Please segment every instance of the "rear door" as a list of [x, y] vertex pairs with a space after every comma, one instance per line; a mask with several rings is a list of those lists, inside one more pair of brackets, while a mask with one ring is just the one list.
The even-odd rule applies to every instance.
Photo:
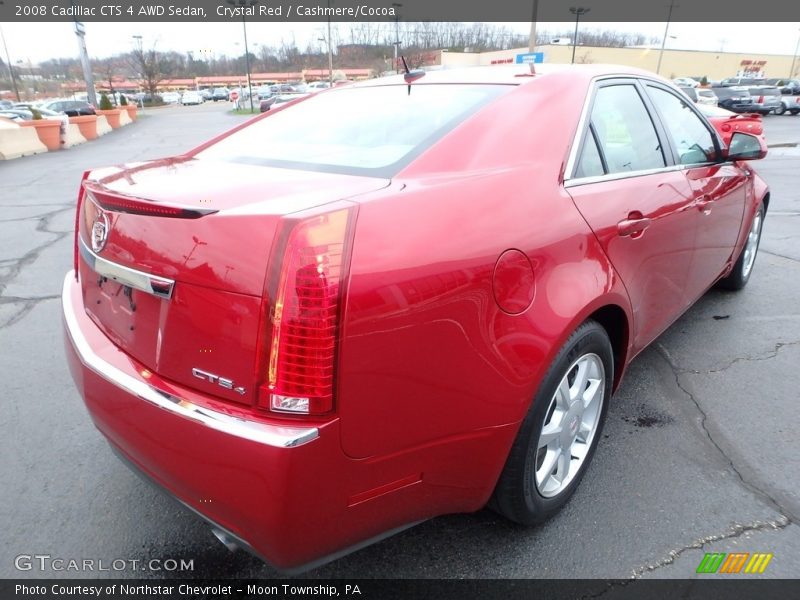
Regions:
[[724, 270], [731, 256], [738, 237], [745, 205], [748, 176], [741, 168], [731, 162], [720, 162], [720, 148], [718, 139], [710, 125], [696, 110], [671, 90], [657, 83], [648, 83], [645, 87], [667, 133], [677, 164], [681, 166], [693, 196], [692, 212], [696, 215], [698, 222], [695, 249], [687, 282], [687, 292], [691, 301], [702, 295]]
[[696, 212], [693, 208], [693, 192], [682, 171], [675, 166], [659, 122], [653, 118], [643, 88], [634, 79], [615, 79], [598, 82], [575, 153], [568, 166], [565, 186], [582, 214], [593, 230], [628, 291], [634, 312], [633, 341], [635, 352], [647, 345], [683, 311], [687, 303], [685, 289], [692, 258], [697, 223]]

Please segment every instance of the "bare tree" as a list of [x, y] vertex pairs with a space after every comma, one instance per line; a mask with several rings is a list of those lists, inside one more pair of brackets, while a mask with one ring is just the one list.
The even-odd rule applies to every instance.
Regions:
[[113, 104], [116, 105], [116, 97], [114, 87], [114, 80], [116, 76], [120, 71], [120, 64], [119, 57], [113, 56], [108, 58], [93, 61], [93, 70], [100, 76], [99, 80], [107, 83], [110, 93], [110, 98]]
[[130, 54], [130, 58], [131, 66], [137, 73], [142, 86], [153, 98], [157, 93], [159, 83], [169, 76], [168, 70], [169, 66], [162, 56], [156, 49], [156, 42], [151, 49], [145, 49], [142, 44], [141, 40], [138, 40], [138, 44]]

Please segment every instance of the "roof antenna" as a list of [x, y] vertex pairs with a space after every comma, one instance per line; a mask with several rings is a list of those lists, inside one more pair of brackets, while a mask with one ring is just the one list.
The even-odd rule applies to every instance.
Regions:
[[426, 74], [424, 70], [418, 69], [411, 71], [408, 66], [407, 62], [404, 56], [401, 55], [400, 59], [401, 58], [405, 72], [404, 79], [408, 85], [408, 95], [410, 95], [411, 83], [422, 77]]

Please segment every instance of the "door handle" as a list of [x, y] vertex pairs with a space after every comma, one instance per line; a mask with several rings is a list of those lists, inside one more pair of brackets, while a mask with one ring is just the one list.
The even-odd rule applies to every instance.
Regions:
[[706, 195], [702, 195], [696, 200], [695, 204], [700, 211], [707, 215], [711, 213], [711, 206], [714, 201], [712, 198]]
[[620, 237], [630, 237], [634, 239], [642, 236], [644, 231], [651, 225], [651, 219], [644, 217], [639, 213], [638, 216], [633, 213], [628, 216], [628, 218], [619, 222], [617, 226], [617, 232]]

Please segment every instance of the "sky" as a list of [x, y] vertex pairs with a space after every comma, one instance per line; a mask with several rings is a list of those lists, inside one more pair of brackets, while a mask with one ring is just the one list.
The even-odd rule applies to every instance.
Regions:
[[[203, 49], [219, 55], [235, 56], [244, 54], [241, 23], [85, 23], [87, 47], [91, 58], [102, 58], [131, 50], [134, 43], [133, 35], [141, 35], [145, 48], [156, 44], [158, 49], [197, 53]], [[672, 22], [666, 48], [790, 55], [795, 54], [800, 34], [800, 23], [688, 23]], [[0, 23], [12, 63], [34, 64], [51, 58], [77, 57], [78, 47], [71, 23]], [[321, 44], [317, 39], [324, 36], [325, 23], [284, 23], [248, 22], [247, 29], [251, 53], [261, 44], [278, 47], [282, 40], [291, 41], [293, 37], [301, 49], [308, 43]], [[665, 27], [663, 23], [585, 23], [580, 30], [601, 29], [643, 33], [647, 37], [663, 38]], [[559, 31], [571, 30], [575, 22], [539, 23], [539, 30]], [[527, 23], [496, 23], [527, 36], [531, 25]], [[347, 24], [339, 24], [340, 30], [343, 34]]]

